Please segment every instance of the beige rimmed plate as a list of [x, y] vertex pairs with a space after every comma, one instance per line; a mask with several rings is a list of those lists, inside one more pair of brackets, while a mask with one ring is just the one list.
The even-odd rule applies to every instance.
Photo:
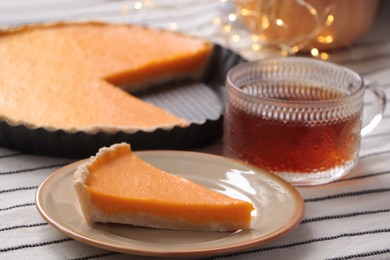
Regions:
[[303, 216], [304, 204], [300, 195], [292, 186], [283, 180], [267, 172], [243, 163], [218, 156], [200, 153], [177, 151], [145, 151], [135, 153], [140, 157], [154, 166], [174, 174], [180, 175], [198, 183], [212, 190], [237, 198], [251, 202], [255, 207], [252, 216], [251, 229], [232, 232], [203, 232], [162, 230], [115, 224], [100, 224], [88, 225], [84, 219], [72, 184], [73, 172], [83, 161], [75, 162], [56, 171], [41, 184], [36, 193], [36, 201], [37, 209], [46, 221], [58, 230], [68, 236], [85, 243], [101, 248], [130, 254], [154, 256], [177, 257], [195, 257], [229, 253], [261, 246], [286, 234], [298, 225]]

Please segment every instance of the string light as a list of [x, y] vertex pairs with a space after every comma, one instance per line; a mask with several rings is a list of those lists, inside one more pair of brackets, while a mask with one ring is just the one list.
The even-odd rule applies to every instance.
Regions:
[[253, 43], [251, 47], [252, 51], [257, 52], [261, 50], [261, 45], [256, 43], [254, 45]]
[[[292, 27], [287, 20], [277, 16], [277, 3], [261, 6], [264, 12], [260, 15], [255, 7], [247, 4], [252, 2], [256, 4], [255, 0], [219, 0], [221, 8], [220, 13], [210, 19], [211, 24], [221, 32], [230, 48], [247, 53], [251, 51], [254, 56], [259, 58], [270, 53], [271, 48], [278, 52], [282, 56], [287, 56], [296, 54], [303, 50], [308, 51], [311, 56], [325, 60], [329, 59], [329, 54], [320, 50], [314, 46], [308, 47], [306, 43], [313, 43], [313, 39], [319, 44], [330, 44], [334, 42], [333, 36], [328, 34], [322, 34], [324, 26], [331, 26], [335, 19], [334, 15], [330, 14], [331, 8], [327, 8], [320, 18], [320, 16], [316, 9], [305, 0], [292, 0], [296, 3], [304, 8], [314, 19], [316, 28], [311, 34], [305, 35], [297, 35], [290, 43], [278, 42], [278, 39], [273, 39], [272, 34], [268, 34], [268, 30], [273, 29], [272, 25], [281, 28], [285, 33]], [[168, 4], [156, 4], [156, 0], [135, 0], [122, 6], [120, 12], [129, 18], [134, 17], [144, 17], [148, 10], [155, 8], [170, 10], [174, 10], [175, 6]], [[165, 24], [167, 30], [177, 31], [180, 25], [175, 22]], [[227, 13], [227, 6], [233, 6], [238, 3], [241, 8], [235, 9]], [[252, 30], [242, 28], [243, 20]], [[132, 11], [139, 16], [132, 16]]]
[[262, 16], [261, 21], [261, 26], [263, 29], [267, 29], [270, 25], [270, 21], [268, 17], [266, 16]]
[[142, 2], [138, 2], [134, 3], [134, 9], [136, 10], [140, 10], [144, 7], [143, 6]]
[[220, 25], [221, 23], [222, 22], [220, 17], [217, 17], [213, 19], [213, 24], [216, 25]]
[[318, 57], [319, 54], [319, 50], [316, 48], [312, 48], [310, 51], [311, 55], [314, 57]]
[[330, 14], [327, 16], [326, 22], [325, 20], [325, 25], [329, 27], [330, 26], [333, 24], [334, 20], [334, 16]]
[[244, 8], [243, 7], [240, 11], [240, 15], [244, 16], [248, 16], [250, 13], [248, 9]]
[[176, 31], [178, 28], [178, 24], [174, 22], [172, 22], [169, 24], [169, 28], [173, 31]]
[[237, 20], [237, 18], [236, 14], [232, 13], [231, 12], [228, 16], [228, 20], [231, 22], [233, 22]]
[[320, 57], [322, 58], [320, 59], [327, 60], [329, 59], [329, 54], [325, 52], [321, 52]]
[[225, 25], [224, 27], [223, 25], [223, 32], [227, 33], [231, 31], [232, 29], [233, 28], [229, 25]]
[[301, 50], [300, 49], [298, 46], [294, 46], [291, 48], [292, 52], [293, 53], [297, 53]]
[[276, 19], [276, 25], [280, 26], [284, 26], [285, 24], [282, 19]]
[[[234, 10], [230, 13], [226, 13], [226, 5], [221, 9], [222, 17], [220, 23], [214, 22], [214, 24], [220, 26], [222, 33], [226, 35], [226, 43], [234, 50], [251, 55], [246, 58], [254, 59], [264, 57], [261, 53], [265, 53], [274, 55], [273, 50], [282, 56], [294, 55], [301, 52], [311, 55], [312, 57], [326, 60], [331, 57], [328, 53], [320, 50], [322, 45], [329, 45], [335, 42], [334, 36], [328, 33], [324, 34], [326, 27], [334, 24], [335, 18], [331, 12], [333, 11], [332, 5], [327, 5], [321, 12], [306, 0], [292, 0], [295, 4], [299, 5], [305, 14], [312, 16], [313, 20], [314, 29], [307, 33], [291, 33], [287, 30], [294, 30], [295, 21], [291, 22], [286, 18], [282, 16], [284, 12], [279, 9], [281, 3], [271, 0], [266, 1], [244, 0], [229, 0], [224, 2], [229, 3]], [[249, 31], [245, 35], [241, 35], [243, 30]], [[277, 32], [276, 28], [281, 28]]]
[[317, 40], [318, 42], [328, 44], [333, 42], [333, 37], [330, 35], [325, 35], [327, 36], [321, 35], [317, 37]]
[[232, 37], [232, 39], [234, 42], [238, 42], [240, 40], [240, 36], [238, 34], [234, 34]]

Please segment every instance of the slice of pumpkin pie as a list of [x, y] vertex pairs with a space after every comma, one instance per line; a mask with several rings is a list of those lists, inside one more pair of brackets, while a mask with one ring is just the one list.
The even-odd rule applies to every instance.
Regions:
[[122, 143], [106, 148], [101, 148], [98, 153], [82, 165], [78, 167], [74, 174], [74, 185], [86, 221], [90, 223], [99, 222], [117, 223], [164, 229], [213, 231], [229, 231], [249, 228], [253, 207], [251, 203], [229, 197], [207, 189], [193, 182], [178, 176], [170, 174], [154, 167], [141, 159], [132, 152], [129, 144]]
[[31, 127], [41, 127], [51, 130], [61, 129], [70, 132], [83, 131], [91, 134], [99, 131], [110, 132], [123, 131], [132, 133], [138, 130], [152, 131], [158, 128], [170, 129], [176, 126], [186, 127], [189, 122], [155, 106], [142, 101], [122, 89], [129, 91], [146, 88], [160, 83], [187, 77], [196, 77], [204, 69], [213, 48], [212, 44], [204, 40], [178, 33], [130, 25], [93, 22], [83, 23], [63, 23], [35, 25], [0, 31], [0, 120], [4, 120], [13, 125], [21, 124]]

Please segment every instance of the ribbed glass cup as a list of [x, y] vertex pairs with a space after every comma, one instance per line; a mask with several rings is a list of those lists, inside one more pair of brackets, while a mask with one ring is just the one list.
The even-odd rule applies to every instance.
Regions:
[[[330, 182], [340, 178], [347, 174], [357, 163], [361, 137], [363, 108], [363, 96], [367, 88], [359, 75], [350, 69], [331, 63], [309, 58], [290, 57], [286, 58], [274, 58], [240, 64], [229, 71], [226, 83], [226, 105], [224, 127], [224, 151], [227, 156], [233, 157], [261, 167], [280, 176], [295, 185], [316, 185]], [[385, 103], [384, 93], [372, 85], [370, 89], [374, 88], [375, 101], [377, 105], [366, 127], [372, 128], [379, 123], [378, 117], [383, 114]]]

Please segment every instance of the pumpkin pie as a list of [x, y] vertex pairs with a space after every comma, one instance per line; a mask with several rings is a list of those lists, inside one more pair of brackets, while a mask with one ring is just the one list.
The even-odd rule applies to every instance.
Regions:
[[170, 129], [176, 126], [185, 127], [189, 125], [187, 121], [151, 104], [145, 102], [131, 95], [129, 91], [142, 89], [165, 82], [186, 77], [196, 77], [202, 73], [213, 48], [212, 44], [204, 40], [178, 33], [129, 25], [92, 22], [82, 23], [61, 23], [29, 26], [0, 31], [0, 120], [5, 120], [12, 125], [21, 124], [34, 128], [41, 127], [51, 130], [61, 129], [70, 132], [83, 131], [91, 134], [100, 131], [109, 133], [120, 131], [131, 133], [139, 130], [152, 131], [157, 128]]
[[74, 185], [85, 218], [89, 223], [102, 222], [117, 223], [165, 229], [215, 231], [229, 231], [249, 228], [253, 207], [251, 203], [229, 197], [207, 189], [193, 182], [176, 175], [170, 174], [151, 165], [141, 159], [131, 151], [130, 144], [120, 143], [107, 147], [101, 148], [97, 154], [78, 167], [74, 174]]

